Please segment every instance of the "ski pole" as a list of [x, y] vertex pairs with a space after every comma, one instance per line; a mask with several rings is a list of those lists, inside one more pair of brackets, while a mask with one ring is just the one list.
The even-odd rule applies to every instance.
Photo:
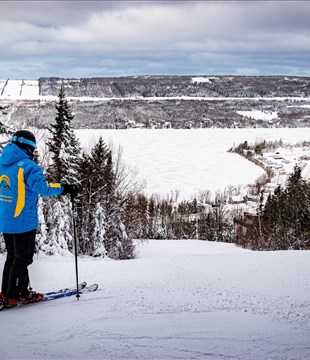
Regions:
[[74, 242], [74, 246], [75, 252], [74, 250], [75, 256], [75, 263], [76, 281], [76, 296], [78, 301], [80, 297], [79, 291], [79, 288], [78, 283], [79, 285], [78, 276], [78, 256], [77, 245], [78, 247], [77, 240], [76, 232], [75, 217], [75, 206], [74, 195], [73, 197], [71, 193], [72, 210], [73, 216], [73, 228]]

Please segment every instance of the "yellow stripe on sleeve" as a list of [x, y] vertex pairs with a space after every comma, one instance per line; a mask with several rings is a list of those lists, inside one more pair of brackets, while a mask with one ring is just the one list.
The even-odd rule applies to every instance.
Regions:
[[59, 183], [51, 183], [48, 185], [52, 188], [61, 188], [61, 184]]
[[14, 216], [14, 218], [19, 216], [23, 209], [25, 205], [25, 191], [24, 174], [24, 170], [23, 168], [19, 168], [18, 175], [17, 174], [18, 180], [18, 193], [16, 206]]

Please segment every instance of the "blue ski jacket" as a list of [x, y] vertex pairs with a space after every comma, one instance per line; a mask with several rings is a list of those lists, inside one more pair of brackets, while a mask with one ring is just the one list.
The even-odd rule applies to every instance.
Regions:
[[15, 143], [9, 143], [3, 149], [0, 159], [0, 232], [7, 233], [23, 233], [35, 229], [38, 225], [38, 213], [37, 204], [39, 195], [47, 196], [60, 195], [63, 191], [63, 187], [61, 183], [47, 183], [46, 179], [41, 168], [32, 160], [33, 156], [26, 150], [19, 148]]

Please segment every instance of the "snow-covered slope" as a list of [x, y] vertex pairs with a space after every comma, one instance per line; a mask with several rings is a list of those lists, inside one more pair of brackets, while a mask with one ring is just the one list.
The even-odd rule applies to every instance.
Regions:
[[39, 84], [38, 80], [0, 80], [0, 99], [10, 99], [14, 100], [33, 99], [40, 99], [39, 92]]
[[[140, 245], [138, 259], [129, 261], [109, 261], [84, 257], [79, 260], [80, 279], [99, 283], [100, 288], [96, 293], [85, 295], [79, 301], [71, 298], [0, 312], [1, 319], [0, 336], [0, 359], [187, 359], [294, 360], [310, 359], [309, 333], [310, 329], [310, 280], [308, 275], [310, 271], [310, 251], [253, 252], [239, 248], [233, 245], [192, 240], [184, 241], [153, 241]], [[35, 289], [45, 291], [74, 284], [74, 259], [66, 257], [45, 257], [41, 254], [30, 267], [32, 284]], [[1, 268], [5, 259], [1, 255], [0, 262]]]

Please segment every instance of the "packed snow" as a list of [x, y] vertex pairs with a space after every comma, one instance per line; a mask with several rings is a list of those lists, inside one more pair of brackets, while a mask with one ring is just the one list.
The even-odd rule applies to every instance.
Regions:
[[[85, 257], [79, 259], [79, 279], [100, 284], [97, 292], [83, 295], [78, 302], [74, 297], [2, 311], [0, 333], [0, 359], [15, 359], [32, 360], [41, 359], [182, 359], [297, 360], [310, 359], [309, 333], [310, 329], [310, 277], [310, 251], [254, 252], [242, 249], [230, 244], [191, 240], [183, 241], [153, 240], [139, 245], [138, 259], [126, 261], [110, 261]], [[47, 291], [75, 284], [74, 259], [69, 257], [47, 257], [40, 254], [30, 267], [32, 285], [36, 290]], [[4, 262], [4, 256], [0, 256], [0, 267]]]

